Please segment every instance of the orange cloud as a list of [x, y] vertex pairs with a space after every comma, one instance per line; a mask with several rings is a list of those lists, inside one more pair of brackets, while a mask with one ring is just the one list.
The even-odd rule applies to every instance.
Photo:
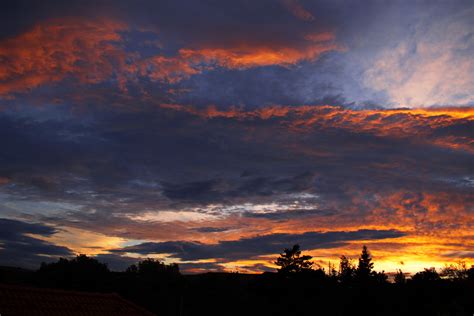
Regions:
[[124, 92], [128, 83], [137, 81], [139, 77], [146, 77], [153, 81], [175, 83], [206, 70], [222, 67], [232, 69], [243, 69], [253, 67], [276, 65], [289, 66], [305, 60], [313, 61], [323, 53], [341, 48], [334, 42], [334, 35], [330, 33], [313, 34], [304, 38], [304, 45], [297, 47], [283, 45], [254, 45], [239, 43], [225, 47], [181, 48], [175, 56], [154, 55], [150, 57], [142, 57], [139, 52], [125, 50], [126, 40], [122, 34], [130, 29], [126, 24], [109, 19], [89, 20], [71, 18], [67, 19], [51, 20], [35, 26], [27, 32], [0, 42], [0, 95], [6, 96], [16, 92], [24, 92], [45, 84], [58, 82], [69, 77], [76, 78], [81, 84], [93, 84], [109, 80], [115, 80]]
[[10, 179], [5, 177], [0, 176], [0, 186], [5, 185], [9, 183], [10, 183]]
[[[434, 123], [441, 124], [453, 119], [459, 119], [474, 120], [474, 108], [470, 107], [444, 108], [404, 109], [357, 110], [348, 109], [341, 107], [322, 105], [284, 106], [275, 105], [263, 107], [253, 110], [248, 110], [234, 107], [227, 110], [219, 110], [214, 106], [209, 106], [205, 108], [197, 108], [190, 106], [175, 104], [161, 104], [160, 107], [183, 111], [200, 116], [204, 118], [226, 117], [230, 118], [245, 119], [253, 118], [268, 119], [275, 117], [281, 117], [293, 115], [297, 117], [305, 116], [309, 114], [318, 115], [322, 118], [338, 118], [336, 122], [352, 122], [356, 124], [361, 124], [366, 121], [381, 123], [380, 120], [394, 115], [401, 114], [414, 119], [424, 119], [437, 118]], [[310, 125], [316, 121], [316, 119], [313, 121], [309, 120], [300, 122], [301, 124]]]
[[30, 30], [16, 37], [5, 40], [0, 43], [0, 95], [24, 91], [34, 88], [46, 83], [58, 82], [68, 76], [73, 76], [83, 83], [96, 83], [110, 78], [115, 75], [119, 81], [123, 80], [121, 72], [115, 69], [127, 68], [126, 56], [117, 44], [121, 39], [119, 32], [127, 28], [124, 24], [109, 20], [89, 21], [71, 18], [71, 19], [56, 20], [37, 25]]
[[296, 17], [302, 20], [307, 21], [311, 21], [315, 19], [313, 15], [300, 4], [298, 0], [281, 0], [282, 4]]
[[176, 83], [193, 75], [200, 73], [200, 70], [195, 68], [186, 60], [180, 57], [174, 57], [154, 56], [139, 62], [139, 71], [141, 76], [148, 77], [150, 80], [155, 81], [172, 83]]
[[331, 51], [344, 49], [336, 43], [334, 34], [329, 32], [311, 34], [304, 37], [304, 44], [300, 47], [293, 47], [282, 44], [278, 45], [255, 44], [237, 43], [228, 47], [217, 47], [183, 48], [179, 50], [177, 55], [172, 57], [156, 56], [146, 59], [140, 62], [140, 74], [148, 76], [151, 80], [160, 81], [167, 81], [171, 83], [175, 83], [192, 75], [200, 73], [205, 70], [211, 70], [217, 67], [232, 69], [245, 69], [255, 67], [278, 65], [287, 67], [303, 61], [315, 61], [321, 54]]
[[244, 45], [228, 48], [205, 48], [196, 50], [188, 49], [184, 49], [180, 50], [180, 55], [183, 59], [192, 60], [197, 64], [203, 62], [209, 64], [232, 69], [243, 69], [252, 67], [278, 65], [285, 66], [290, 66], [302, 61], [312, 61], [316, 59], [323, 53], [341, 49], [335, 42], [322, 42], [312, 43], [306, 47], [301, 49], [290, 47], [286, 47], [250, 46]]
[[413, 136], [417, 135], [417, 140], [439, 146], [457, 150], [463, 150], [474, 153], [474, 141], [472, 137], [462, 136], [440, 136], [433, 133], [434, 129], [446, 127], [474, 120], [474, 108], [469, 107], [459, 108], [406, 109], [368, 110], [355, 110], [331, 106], [313, 106], [309, 105], [299, 106], [270, 106], [252, 110], [247, 110], [235, 107], [227, 110], [220, 110], [214, 106], [199, 109], [194, 107], [175, 104], [161, 104], [160, 107], [189, 113], [206, 119], [223, 118], [230, 118], [240, 120], [259, 119], [266, 120], [275, 118], [279, 119], [279, 123], [285, 126], [293, 132], [303, 132], [315, 129], [338, 128], [359, 132], [369, 133], [379, 136], [386, 137], [409, 138], [413, 141]]

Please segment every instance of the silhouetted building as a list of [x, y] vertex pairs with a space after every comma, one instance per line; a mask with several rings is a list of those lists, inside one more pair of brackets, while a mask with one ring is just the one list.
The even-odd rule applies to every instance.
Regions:
[[2, 316], [35, 315], [80, 316], [106, 315], [139, 316], [150, 316], [155, 315], [113, 293], [93, 293], [36, 288], [5, 285], [0, 285], [0, 313]]

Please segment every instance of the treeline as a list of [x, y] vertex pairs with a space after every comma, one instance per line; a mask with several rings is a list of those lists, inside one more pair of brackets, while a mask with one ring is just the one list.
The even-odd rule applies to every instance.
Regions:
[[[338, 269], [330, 263], [327, 271], [319, 265], [315, 266], [315, 264], [311, 261], [312, 257], [307, 255], [301, 255], [300, 247], [296, 244], [291, 248], [285, 249], [275, 263], [279, 267], [278, 272], [283, 275], [290, 276], [296, 273], [306, 273], [319, 274], [337, 282], [346, 284], [355, 283], [384, 283], [388, 282], [388, 277], [385, 271], [378, 272], [374, 270], [374, 264], [370, 253], [364, 244], [356, 265], [351, 258], [347, 258], [344, 254], [340, 258]], [[394, 284], [404, 284], [407, 282], [429, 282], [445, 280], [456, 282], [460, 282], [470, 280], [474, 281], [474, 266], [468, 267], [464, 261], [460, 261], [456, 263], [447, 264], [438, 272], [434, 267], [426, 268], [422, 271], [418, 272], [408, 279], [405, 273], [400, 269], [398, 269], [393, 279]]]
[[439, 272], [432, 267], [407, 278], [401, 270], [394, 276], [395, 283], [388, 282], [386, 273], [374, 271], [373, 259], [365, 245], [356, 261], [341, 255], [339, 265], [325, 269], [312, 262], [311, 257], [302, 254], [299, 245], [283, 251], [274, 263], [279, 267], [276, 273], [249, 274], [229, 273], [209, 273], [194, 275], [182, 275], [177, 264], [168, 265], [154, 259], [147, 259], [130, 266], [123, 272], [111, 272], [107, 265], [85, 255], [42, 265], [36, 272], [7, 269], [0, 270], [0, 282], [21, 284], [42, 287], [95, 292], [115, 292], [159, 315], [348, 315], [360, 314], [365, 315], [472, 315], [474, 311], [474, 267], [467, 268], [463, 263], [448, 265]]

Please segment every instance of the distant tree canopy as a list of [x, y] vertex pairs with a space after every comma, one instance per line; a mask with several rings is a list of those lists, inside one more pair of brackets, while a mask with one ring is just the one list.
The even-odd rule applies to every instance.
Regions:
[[424, 271], [418, 272], [413, 276], [411, 280], [414, 282], [422, 283], [438, 281], [442, 279], [434, 267], [430, 268], [425, 268]]
[[100, 285], [107, 277], [110, 272], [106, 264], [99, 262], [97, 259], [89, 257], [85, 255], [79, 255], [72, 259], [60, 258], [57, 262], [49, 263], [42, 263], [38, 271], [39, 277], [52, 285], [81, 289], [88, 288], [94, 288]]
[[303, 255], [298, 245], [284, 250], [276, 261], [280, 273], [245, 274], [229, 273], [209, 273], [181, 275], [176, 264], [168, 264], [155, 259], [146, 259], [129, 266], [126, 272], [110, 272], [106, 265], [93, 258], [82, 255], [42, 265], [36, 272], [21, 269], [17, 271], [0, 266], [0, 283], [95, 292], [113, 292], [159, 315], [234, 315], [258, 314], [265, 315], [402, 315], [471, 315], [474, 310], [474, 266], [468, 268], [465, 262], [452, 263], [441, 269], [430, 268], [416, 274], [411, 278], [400, 270], [394, 276], [395, 284], [388, 283], [385, 273], [374, 271], [374, 260], [366, 246], [358, 257], [353, 259], [341, 255], [338, 270], [331, 262], [326, 272], [310, 261], [312, 257]]
[[388, 284], [386, 273], [374, 271], [374, 261], [367, 247], [363, 247], [358, 259], [341, 256], [338, 271], [331, 262], [326, 272], [311, 261], [313, 257], [302, 254], [298, 244], [284, 251], [276, 260], [280, 273], [245, 274], [229, 273], [206, 273], [194, 275], [181, 275], [177, 264], [168, 264], [155, 259], [146, 259], [132, 265], [124, 272], [111, 272], [105, 264], [92, 257], [81, 255], [51, 263], [43, 263], [40, 269], [35, 272], [24, 270], [0, 269], [0, 282], [8, 284], [17, 280], [19, 285], [28, 284], [41, 287], [96, 292], [114, 292], [159, 315], [222, 315], [222, 311], [229, 315], [240, 315], [248, 313], [250, 305], [252, 314], [275, 315], [311, 315], [315, 312], [322, 315], [424, 315], [472, 315], [474, 298], [474, 266], [469, 268], [465, 262], [451, 263], [442, 269], [429, 268], [410, 277], [399, 269], [394, 278], [395, 284]]
[[292, 248], [286, 249], [280, 255], [277, 259], [275, 264], [280, 267], [277, 272], [284, 274], [302, 272], [312, 270], [313, 262], [311, 261], [312, 257], [307, 255], [301, 255], [300, 245], [296, 244]]
[[155, 259], [149, 258], [139, 262], [138, 265], [133, 264], [127, 268], [126, 272], [131, 273], [136, 273], [143, 276], [150, 276], [160, 274], [178, 275], [180, 274], [179, 270], [179, 266], [175, 263], [170, 264], [168, 265]]
[[97, 259], [89, 257], [86, 255], [81, 254], [72, 259], [60, 258], [58, 262], [48, 263], [42, 263], [40, 267], [40, 271], [57, 270], [65, 270], [76, 271], [85, 270], [91, 273], [105, 273], [109, 272], [107, 265], [98, 261]]

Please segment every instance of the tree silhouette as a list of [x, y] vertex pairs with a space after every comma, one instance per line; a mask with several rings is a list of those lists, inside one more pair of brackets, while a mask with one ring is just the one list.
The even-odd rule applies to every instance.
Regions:
[[433, 282], [438, 281], [441, 279], [438, 273], [434, 267], [430, 268], [425, 268], [424, 271], [418, 272], [412, 277], [412, 281], [415, 282], [421, 283], [422, 282]]
[[342, 255], [340, 258], [339, 269], [339, 273], [338, 277], [340, 282], [345, 283], [351, 282], [353, 280], [354, 276], [355, 269], [352, 263], [351, 259], [347, 258], [346, 256]]
[[179, 270], [179, 266], [175, 263], [170, 264], [166, 264], [158, 260], [152, 258], [148, 258], [144, 260], [139, 262], [138, 261], [138, 265], [132, 264], [126, 269], [126, 273], [133, 274], [137, 274], [141, 276], [148, 277], [152, 277], [158, 275], [167, 275], [171, 276], [180, 274]]
[[367, 281], [368, 279], [374, 275], [373, 269], [374, 265], [372, 261], [372, 258], [366, 246], [364, 245], [362, 249], [362, 252], [359, 258], [358, 262], [358, 266], [356, 271], [356, 275], [360, 282], [361, 281]]
[[474, 265], [472, 265], [470, 269], [467, 270], [467, 276], [468, 280], [474, 281]]
[[280, 254], [280, 256], [275, 263], [279, 267], [278, 272], [284, 274], [308, 271], [312, 269], [313, 262], [309, 261], [313, 258], [311, 256], [305, 255], [301, 256], [301, 252], [300, 247], [297, 243], [290, 249], [285, 249], [283, 253]]
[[466, 264], [464, 261], [460, 261], [454, 264], [445, 265], [445, 266], [441, 271], [440, 275], [452, 281], [457, 281], [464, 280], [468, 279], [468, 269]]
[[337, 280], [338, 276], [338, 273], [336, 269], [334, 264], [332, 264], [329, 260], [328, 265], [328, 274], [329, 278], [333, 280]]
[[399, 269], [398, 270], [394, 278], [394, 282], [401, 285], [406, 283], [406, 279], [405, 274], [401, 271], [403, 270]]
[[100, 262], [96, 259], [82, 254], [72, 259], [60, 258], [57, 262], [49, 263], [42, 263], [38, 273], [39, 278], [42, 279], [51, 286], [55, 286], [65, 288], [69, 288], [85, 290], [98, 290], [102, 288], [110, 272], [106, 264]]
[[[113, 292], [159, 315], [221, 315], [224, 309], [229, 316], [248, 313], [248, 305], [255, 309], [251, 314], [288, 315], [310, 315], [316, 305], [318, 315], [334, 315], [336, 307], [338, 315], [359, 314], [370, 314], [374, 311], [378, 315], [471, 315], [473, 310], [472, 289], [474, 285], [474, 267], [469, 267], [463, 262], [446, 265], [444, 269], [438, 270], [431, 268], [416, 274], [410, 280], [399, 268], [394, 279], [396, 285], [386, 284], [386, 273], [373, 271], [373, 259], [365, 246], [357, 261], [341, 255], [338, 272], [331, 262], [326, 272], [311, 262], [311, 257], [302, 255], [299, 245], [285, 250], [275, 262], [280, 267], [279, 272], [288, 274], [265, 273], [261, 274], [215, 273], [180, 275], [178, 265], [169, 265], [155, 259], [147, 259], [130, 266], [126, 272], [110, 272], [105, 264], [84, 255], [45, 264], [36, 272], [21, 269], [17, 271], [7, 267], [0, 267], [0, 281], [5, 284], [32, 285], [39, 287], [98, 292]], [[2, 284], [0, 284], [0, 310], [2, 302]], [[361, 279], [364, 274], [368, 279]]]

